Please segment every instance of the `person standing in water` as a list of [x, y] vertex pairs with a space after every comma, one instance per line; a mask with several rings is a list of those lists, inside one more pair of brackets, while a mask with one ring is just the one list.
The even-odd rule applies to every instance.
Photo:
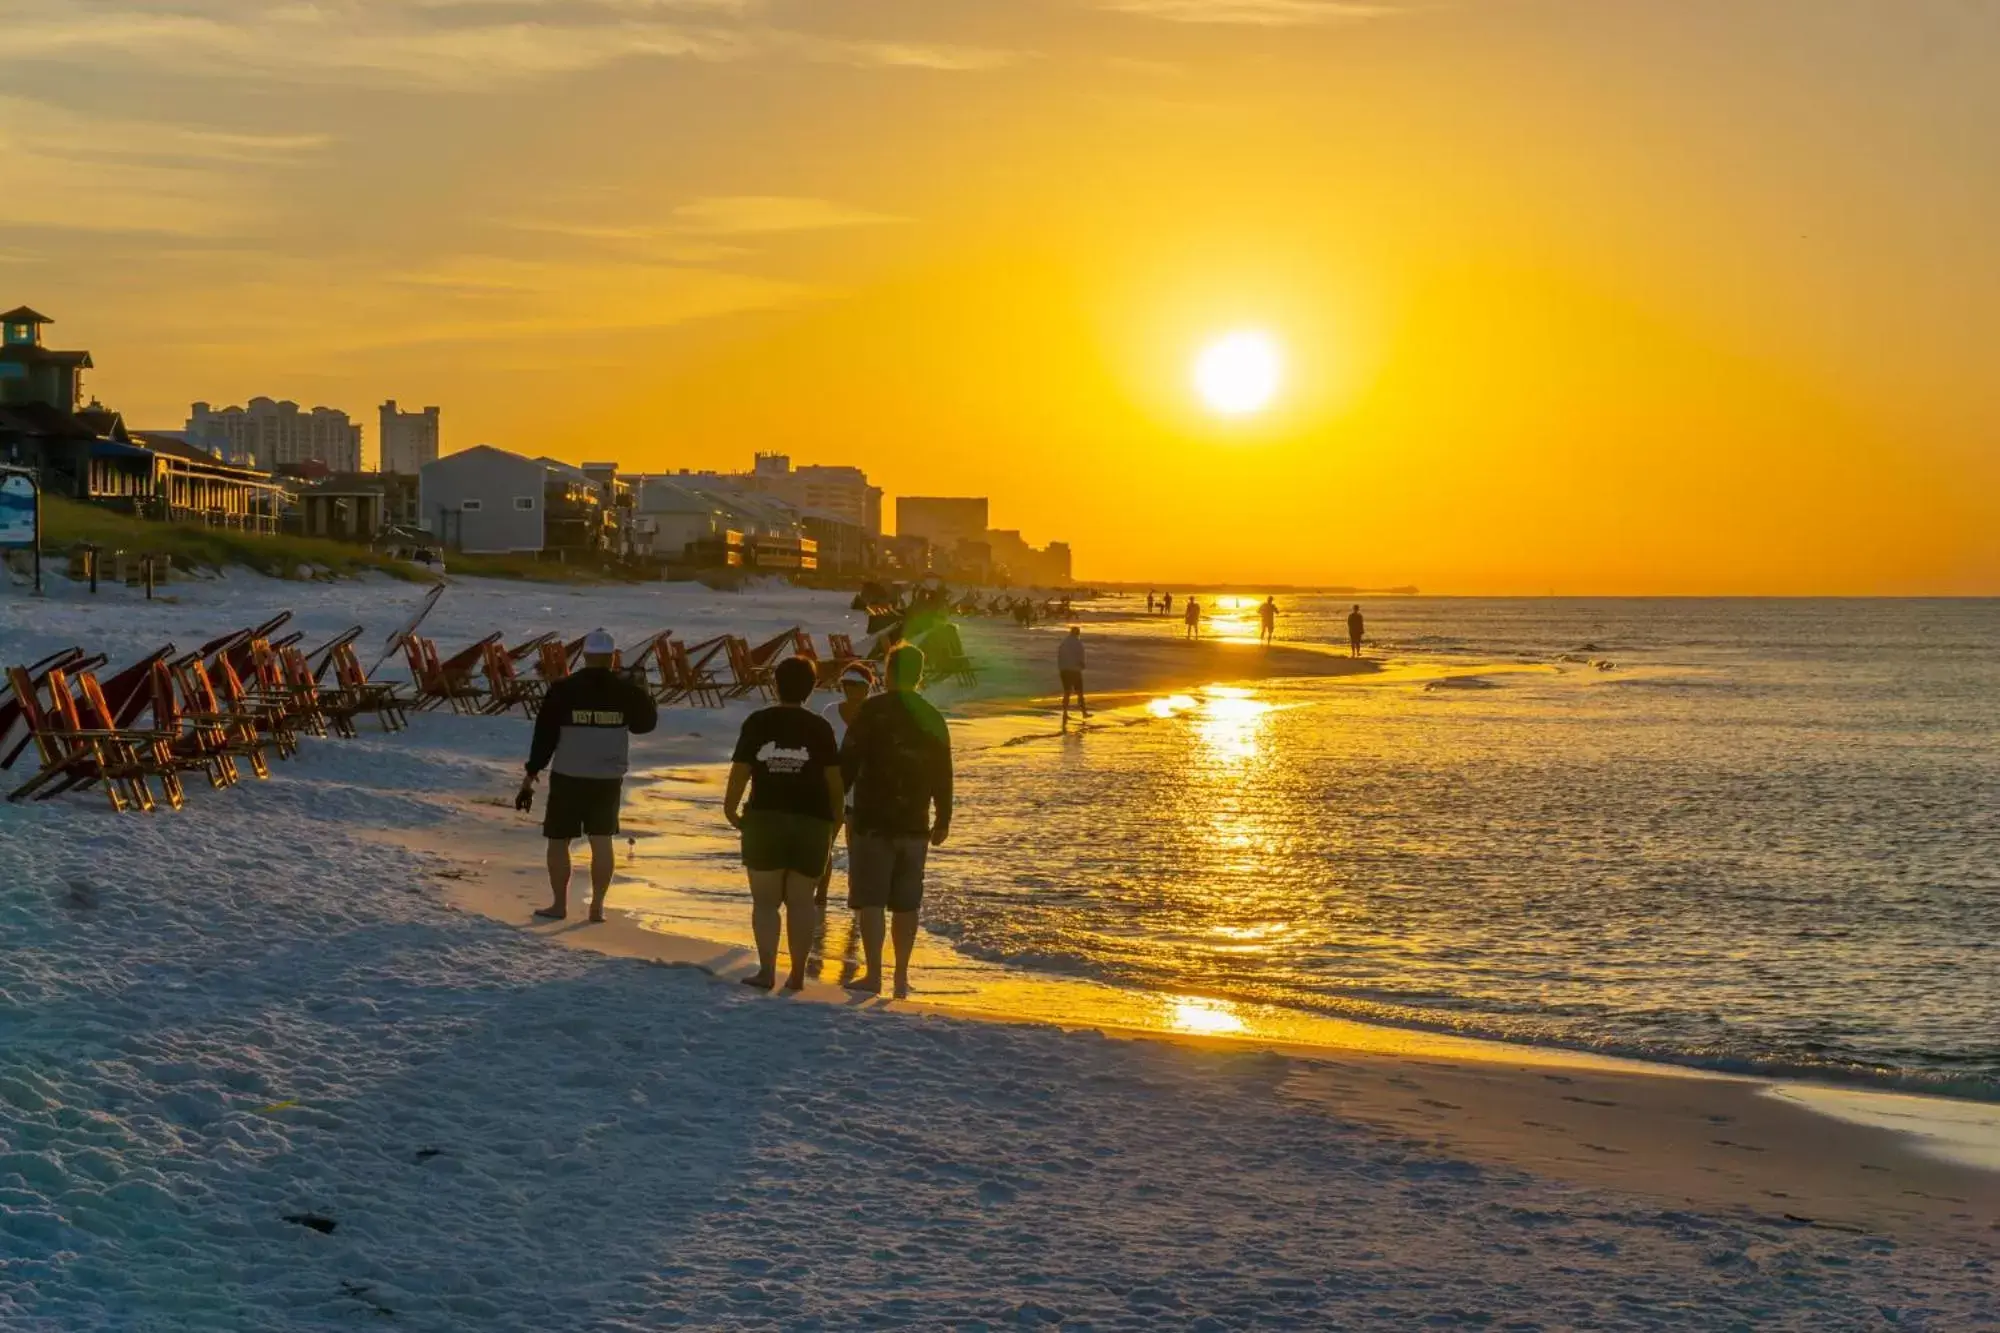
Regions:
[[540, 919], [558, 920], [566, 918], [571, 870], [570, 844], [579, 836], [587, 837], [591, 850], [592, 898], [588, 920], [600, 923], [615, 867], [614, 837], [618, 834], [622, 783], [629, 766], [629, 735], [650, 733], [657, 724], [657, 704], [648, 690], [612, 668], [617, 648], [611, 635], [599, 627], [584, 637], [582, 669], [550, 685], [537, 714], [525, 776], [514, 805], [521, 811], [531, 810], [537, 778], [546, 767], [552, 773], [543, 822], [552, 903], [533, 914]]
[[1201, 614], [1200, 604], [1192, 594], [1185, 599], [1185, 607], [1183, 617], [1185, 628], [1185, 637], [1190, 640], [1198, 639]]
[[1359, 606], [1355, 604], [1346, 618], [1352, 657], [1362, 657], [1362, 645], [1365, 628], [1365, 621]]
[[1170, 592], [1162, 594], [1160, 605], [1160, 614], [1165, 615], [1171, 615], [1173, 598]]
[[1156, 595], [1154, 591], [1148, 590], [1146, 597], [1146, 610], [1149, 615], [1154, 614], [1156, 607]]
[[1261, 642], [1267, 646], [1273, 642], [1275, 631], [1275, 623], [1278, 613], [1274, 596], [1270, 596], [1259, 608]]
[[790, 957], [786, 991], [803, 990], [811, 943], [819, 918], [814, 894], [826, 871], [844, 806], [844, 790], [837, 746], [830, 723], [805, 707], [817, 684], [813, 664], [797, 657], [780, 662], [772, 675], [779, 703], [752, 713], [744, 722], [732, 758], [724, 800], [725, 818], [742, 834], [742, 858], [751, 886], [753, 930], [760, 968], [745, 984], [768, 990], [775, 985], [781, 906]]
[[1063, 693], [1062, 708], [1062, 725], [1067, 728], [1070, 709], [1070, 697], [1074, 694], [1080, 714], [1085, 720], [1090, 716], [1084, 694], [1083, 675], [1085, 664], [1085, 652], [1080, 626], [1072, 625], [1067, 635], [1061, 640], [1057, 652], [1057, 665]]
[[841, 764], [846, 780], [855, 790], [854, 815], [849, 834], [849, 906], [859, 912], [866, 970], [848, 988], [878, 995], [881, 991], [885, 912], [891, 914], [895, 955], [894, 995], [901, 999], [909, 993], [908, 970], [916, 939], [928, 848], [944, 845], [953, 814], [953, 774], [949, 733], [942, 715], [915, 691], [925, 666], [923, 652], [906, 643], [892, 650], [886, 659], [886, 691], [867, 700], [853, 720], [842, 747]]

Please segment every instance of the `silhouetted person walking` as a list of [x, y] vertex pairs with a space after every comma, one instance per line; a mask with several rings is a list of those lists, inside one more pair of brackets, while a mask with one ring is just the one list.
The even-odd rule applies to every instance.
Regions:
[[885, 663], [887, 689], [865, 702], [851, 723], [842, 748], [842, 769], [855, 794], [849, 838], [849, 905], [860, 914], [866, 971], [849, 988], [879, 994], [886, 912], [890, 914], [895, 954], [894, 995], [908, 995], [908, 970], [916, 938], [928, 849], [945, 843], [952, 818], [953, 778], [949, 733], [942, 715], [915, 691], [925, 665], [922, 650], [907, 643], [892, 650]]
[[760, 970], [745, 983], [766, 990], [775, 986], [781, 906], [791, 962], [785, 990], [803, 989], [811, 943], [819, 915], [815, 892], [826, 870], [844, 806], [844, 789], [833, 727], [806, 707], [816, 686], [816, 670], [808, 661], [793, 656], [780, 663], [772, 674], [779, 703], [752, 713], [743, 723], [730, 767], [724, 801], [725, 818], [742, 834], [741, 852], [751, 888], [753, 930]]
[[1347, 625], [1352, 657], [1362, 657], [1362, 645], [1365, 628], [1365, 621], [1358, 604], [1354, 605], [1347, 618]]
[[1083, 676], [1085, 665], [1085, 650], [1079, 626], [1073, 626], [1057, 647], [1057, 664], [1063, 693], [1062, 712], [1062, 724], [1066, 727], [1069, 719], [1070, 699], [1074, 693], [1081, 716], [1087, 720], [1089, 713], [1084, 694]]
[[1259, 607], [1260, 629], [1260, 637], [1263, 644], [1268, 645], [1273, 642], [1275, 631], [1275, 623], [1278, 612], [1274, 597], [1267, 597], [1266, 602]]
[[592, 856], [592, 899], [588, 920], [600, 923], [615, 867], [613, 839], [618, 832], [623, 779], [629, 766], [629, 735], [650, 733], [657, 724], [657, 705], [649, 691], [612, 668], [616, 650], [612, 635], [598, 628], [584, 638], [582, 669], [550, 686], [537, 714], [524, 781], [517, 795], [516, 809], [531, 809], [535, 784], [544, 767], [552, 772], [543, 820], [552, 903], [533, 914], [544, 919], [566, 918], [571, 865], [570, 844], [578, 836], [588, 837]]
[[1192, 640], [1198, 638], [1201, 613], [1200, 605], [1195, 597], [1191, 595], [1186, 598], [1183, 616], [1185, 628], [1185, 638]]

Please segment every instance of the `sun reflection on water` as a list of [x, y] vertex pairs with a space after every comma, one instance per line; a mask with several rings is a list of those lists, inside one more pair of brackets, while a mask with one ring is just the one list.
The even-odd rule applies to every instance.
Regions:
[[1198, 1035], [1226, 1035], [1240, 1033], [1245, 1029], [1245, 1022], [1227, 1001], [1200, 997], [1164, 996], [1169, 1006], [1169, 1025], [1173, 1030]]

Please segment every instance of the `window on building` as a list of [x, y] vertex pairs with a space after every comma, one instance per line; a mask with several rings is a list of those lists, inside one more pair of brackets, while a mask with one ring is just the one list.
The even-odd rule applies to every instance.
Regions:
[[465, 512], [477, 512], [483, 509], [483, 502], [478, 499], [469, 499], [462, 502], [461, 510]]
[[533, 496], [528, 497], [515, 497], [514, 506], [517, 511], [533, 511], [537, 505]]

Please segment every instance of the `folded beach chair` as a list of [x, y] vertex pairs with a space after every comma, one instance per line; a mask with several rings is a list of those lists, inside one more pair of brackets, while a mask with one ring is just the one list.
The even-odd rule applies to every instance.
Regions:
[[235, 665], [228, 650], [215, 657], [210, 680], [218, 696], [222, 709], [250, 719], [260, 735], [269, 738], [280, 759], [290, 759], [297, 751], [297, 728], [286, 699], [249, 686]]
[[490, 714], [505, 713], [518, 705], [530, 719], [536, 715], [544, 694], [544, 687], [538, 679], [519, 677], [515, 671], [513, 654], [496, 639], [483, 648], [483, 669], [487, 686], [487, 696], [481, 711]]
[[725, 639], [715, 639], [696, 646], [699, 655], [693, 654], [688, 646], [676, 639], [662, 638], [655, 643], [656, 662], [661, 680], [655, 696], [663, 704], [685, 700], [698, 706], [721, 707], [724, 701], [722, 684], [714, 676], [711, 663], [726, 647]]
[[448, 659], [440, 659], [434, 640], [412, 635], [403, 639], [415, 683], [414, 704], [419, 709], [432, 709], [448, 704], [454, 712], [475, 713], [482, 711], [485, 695], [474, 679], [473, 673], [481, 664], [487, 646], [499, 642], [502, 636], [495, 632]]
[[385, 731], [398, 731], [407, 726], [407, 718], [397, 684], [391, 681], [375, 681], [369, 679], [352, 644], [344, 644], [334, 650], [332, 659], [334, 667], [334, 693], [350, 718], [361, 713], [374, 713]]
[[153, 797], [130, 741], [105, 728], [85, 730], [65, 672], [61, 667], [48, 668], [43, 681], [50, 701], [45, 710], [25, 667], [8, 667], [8, 681], [39, 755], [38, 772], [8, 795], [10, 803], [33, 797], [47, 799], [68, 790], [102, 784], [114, 812], [153, 808]]
[[234, 785], [241, 779], [227, 733], [217, 726], [192, 724], [184, 714], [177, 691], [172, 667], [164, 660], [155, 660], [150, 670], [148, 691], [153, 732], [167, 739], [170, 753], [177, 767], [183, 770], [203, 772], [212, 787], [220, 788]]
[[117, 722], [115, 711], [93, 671], [78, 672], [75, 682], [75, 691], [66, 708], [66, 715], [75, 717], [80, 699], [83, 720], [92, 728], [103, 733], [109, 741], [123, 745], [150, 797], [149, 778], [157, 778], [168, 804], [177, 811], [184, 805], [184, 792], [180, 777], [183, 766], [174, 750], [176, 735], [150, 728], [141, 728]]
[[314, 648], [301, 650], [310, 665], [312, 677], [316, 684], [325, 685], [333, 669], [335, 654], [340, 647], [350, 645], [357, 641], [365, 633], [362, 626], [353, 626]]
[[959, 631], [953, 623], [946, 622], [937, 626], [925, 635], [920, 645], [925, 655], [925, 676], [927, 681], [961, 683], [975, 686], [978, 680], [977, 669], [964, 652]]
[[544, 646], [557, 641], [557, 635], [553, 632], [547, 632], [527, 640], [515, 647], [506, 650], [511, 661], [517, 664], [532, 657], [537, 657]]
[[293, 644], [277, 650], [281, 675], [301, 713], [315, 720], [320, 728], [318, 735], [330, 733], [341, 738], [354, 738], [357, 734], [353, 720], [353, 711], [345, 706], [346, 701], [334, 691], [323, 690], [306, 653]]
[[747, 641], [736, 635], [724, 635], [723, 640], [724, 654], [722, 659], [730, 674], [722, 683], [722, 692], [729, 700], [757, 694], [768, 700], [774, 697], [771, 679], [771, 667], [759, 665], [752, 656], [753, 650]]
[[[0, 752], [0, 770], [11, 769], [22, 753], [34, 742], [26, 726], [24, 706], [10, 678], [4, 692], [0, 692]], [[51, 668], [92, 669], [106, 664], [102, 655], [86, 657], [81, 647], [71, 647], [52, 654], [22, 669], [27, 673], [30, 692], [41, 689]], [[17, 730], [21, 733], [18, 742], [11, 739]]]
[[189, 656], [172, 664], [172, 672], [182, 700], [182, 717], [189, 727], [204, 730], [207, 745], [219, 752], [246, 758], [258, 779], [269, 778], [269, 766], [264, 753], [265, 743], [253, 717], [223, 708], [202, 658]]
[[308, 669], [302, 686], [295, 682], [285, 660], [285, 653], [298, 653], [296, 644], [277, 646], [265, 640], [253, 640], [250, 646], [253, 674], [248, 683], [250, 696], [273, 703], [282, 713], [294, 733], [302, 732], [323, 738], [328, 734], [328, 723], [321, 706], [317, 686]]
[[572, 655], [567, 646], [559, 642], [552, 641], [542, 644], [538, 650], [537, 673], [545, 688], [570, 674]]

